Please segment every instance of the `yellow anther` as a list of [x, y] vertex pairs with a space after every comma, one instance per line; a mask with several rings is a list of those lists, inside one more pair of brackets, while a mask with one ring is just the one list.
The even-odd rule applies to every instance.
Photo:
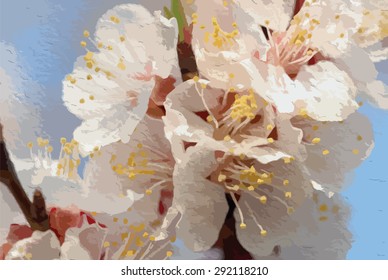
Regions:
[[354, 155], [358, 155], [359, 154], [359, 150], [357, 149], [353, 149], [352, 152]]
[[167, 257], [171, 257], [173, 254], [173, 252], [171, 251], [167, 251], [166, 254]]
[[109, 50], [113, 50], [113, 47], [110, 45], [108, 45], [107, 48]]
[[130, 257], [134, 255], [136, 251], [134, 250], [129, 250], [128, 252], [127, 250], [126, 256]]
[[124, 218], [123, 221], [124, 224], [128, 224], [128, 219], [126, 218]]
[[96, 216], [97, 214], [97, 212], [93, 212], [95, 211], [91, 212], [92, 217], [93, 216]]
[[270, 176], [266, 173], [263, 173], [261, 176], [262, 179], [268, 179], [269, 177]]
[[85, 37], [89, 37], [90, 35], [89, 31], [88, 30], [84, 30], [83, 33], [84, 38]]
[[144, 232], [142, 236], [144, 237], [142, 238], [147, 238], [149, 236], [148, 232]]
[[358, 141], [362, 141], [363, 139], [364, 138], [360, 135], [358, 135], [357, 138]]
[[102, 68], [96, 67], [95, 70], [95, 72], [99, 72], [101, 69]]
[[289, 184], [289, 180], [285, 179], [283, 182], [283, 184], [284, 186], [288, 186]]
[[264, 180], [259, 178], [258, 180], [257, 178], [257, 182], [260, 186], [260, 184], [264, 184]]
[[47, 148], [47, 152], [50, 153], [54, 152], [53, 151], [53, 147], [52, 146], [48, 146]]
[[213, 121], [213, 117], [210, 115], [209, 114], [206, 118], [207, 122], [211, 123]]
[[267, 197], [265, 196], [261, 196], [260, 195], [259, 200], [262, 204], [266, 204], [267, 201]]
[[230, 135], [226, 135], [224, 138], [224, 141], [230, 141], [231, 140], [231, 136]]
[[288, 164], [291, 163], [291, 158], [286, 157], [284, 158], [283, 159], [284, 163]]
[[141, 149], [142, 147], [143, 149], [143, 144], [142, 143], [138, 143], [137, 146], [137, 148]]
[[326, 212], [328, 210], [328, 206], [325, 204], [321, 204], [319, 207], [319, 211], [324, 212]]
[[155, 236], [150, 236], [149, 239], [151, 241], [155, 241], [156, 240]]
[[295, 212], [295, 209], [292, 207], [287, 207], [287, 214], [291, 215], [291, 214]]
[[218, 182], [224, 182], [226, 179], [227, 178], [226, 175], [222, 174], [219, 174], [218, 178]]
[[81, 104], [85, 103], [85, 98], [84, 100], [83, 98], [79, 100], [80, 105]]
[[272, 126], [274, 125], [268, 124], [266, 128], [268, 131], [272, 131], [274, 127]]
[[152, 190], [151, 189], [147, 189], [145, 193], [148, 195], [151, 195], [152, 194]]
[[321, 222], [326, 221], [328, 220], [328, 217], [326, 216], [320, 216], [319, 219], [319, 221], [323, 221]]
[[199, 77], [198, 76], [194, 76], [193, 78], [194, 82], [198, 82], [199, 81]]
[[207, 87], [208, 86], [204, 83], [200, 83], [202, 89], [206, 89]]
[[87, 80], [91, 80], [92, 78], [92, 77], [89, 73], [87, 76]]
[[236, 76], [232, 73], [230, 73], [229, 76], [230, 79], [232, 79]]
[[81, 41], [80, 44], [82, 47], [86, 47], [87, 45], [88, 44], [84, 41]]
[[94, 96], [92, 95], [90, 95], [89, 98], [90, 100], [94, 100]]
[[112, 246], [114, 246], [114, 247], [118, 245], [118, 243], [116, 242], [112, 242]]
[[339, 36], [340, 38], [344, 38], [345, 34], [343, 33], [342, 32]]
[[285, 192], [285, 198], [291, 198], [292, 197], [292, 193], [290, 192]]
[[267, 138], [267, 142], [270, 143], [274, 143], [274, 139], [272, 138]]
[[116, 24], [120, 23], [120, 19], [119, 18], [115, 16], [111, 16], [110, 18], [112, 22], [116, 23]]
[[315, 125], [311, 128], [315, 131], [319, 129], [319, 126]]
[[118, 63], [117, 66], [119, 69], [124, 71], [126, 68], [125, 63], [124, 65], [124, 61], [123, 63], [122, 61]]
[[316, 137], [317, 138], [313, 138], [311, 142], [314, 144], [316, 144], [320, 143], [321, 139]]
[[242, 229], [246, 229], [247, 225], [244, 223], [240, 223], [240, 228]]
[[176, 241], [176, 236], [174, 236], [170, 238], [170, 242], [173, 243]]
[[322, 151], [322, 152], [323, 155], [327, 155], [331, 152], [330, 151], [326, 149]]
[[103, 47], [103, 43], [101, 42], [100, 41], [97, 45], [98, 48], [102, 48]]
[[267, 231], [265, 230], [261, 230], [260, 233], [261, 236], [265, 237], [267, 235]]
[[194, 19], [194, 18], [198, 18], [198, 14], [197, 13], [193, 13], [191, 17]]
[[265, 24], [267, 27], [270, 23], [270, 21], [269, 20], [265, 20]]
[[252, 186], [248, 186], [250, 187], [246, 188], [250, 191], [254, 191], [256, 189]]
[[103, 245], [104, 248], [106, 248], [110, 246], [110, 242], [106, 241], [105, 241]]
[[340, 17], [340, 15], [336, 15], [335, 18], [337, 21]]
[[114, 223], [118, 222], [118, 218], [116, 217], [115, 217], [113, 218], [113, 222], [116, 222]]
[[31, 148], [32, 150], [33, 144], [32, 142], [28, 142], [27, 145], [27, 146], [30, 150]]

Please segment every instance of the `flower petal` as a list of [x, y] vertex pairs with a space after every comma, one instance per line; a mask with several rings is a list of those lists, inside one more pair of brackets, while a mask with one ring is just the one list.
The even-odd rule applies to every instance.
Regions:
[[[311, 180], [315, 182], [317, 188], [321, 188], [327, 193], [334, 192], [338, 192], [343, 185], [347, 173], [359, 165], [364, 159], [368, 157], [374, 145], [373, 140], [373, 133], [371, 125], [367, 118], [357, 113], [350, 115], [343, 123], [330, 122], [324, 124], [316, 121], [299, 118], [293, 120], [294, 126], [303, 130], [304, 137], [302, 141], [306, 143], [307, 157], [305, 164], [311, 177]], [[313, 144], [314, 139], [319, 139], [316, 144]]]
[[102, 250], [107, 230], [102, 228], [95, 223], [89, 226], [85, 219], [81, 228], [71, 228], [67, 230], [64, 242], [61, 247], [61, 259], [72, 259], [81, 260], [79, 259], [99, 260], [103, 254]]
[[280, 259], [327, 259], [331, 260], [336, 259], [345, 259], [348, 251], [351, 247], [351, 234], [347, 228], [349, 212], [349, 207], [336, 195], [329, 199], [323, 192], [315, 191], [314, 193], [313, 200], [306, 200], [304, 204], [296, 211], [293, 218], [298, 224], [296, 231], [292, 233], [292, 243], [280, 247]]
[[173, 205], [182, 215], [177, 227], [177, 237], [181, 238], [187, 247], [195, 251], [202, 251], [210, 249], [218, 238], [219, 232], [224, 222], [228, 208], [223, 188], [207, 179], [208, 176], [214, 171], [217, 166], [217, 162], [213, 151], [208, 149], [204, 146], [198, 145], [187, 150], [185, 159], [181, 163], [176, 165], [174, 172], [174, 194]]
[[144, 116], [146, 112], [150, 95], [155, 84], [154, 75], [164, 78], [177, 75], [178, 63], [176, 50], [177, 34], [177, 28], [175, 19], [167, 20], [158, 13], [153, 16], [143, 7], [129, 4], [119, 6], [107, 12], [100, 20], [97, 26], [96, 39], [102, 45], [98, 54], [88, 51], [84, 58], [80, 57], [75, 64], [73, 73], [63, 82], [64, 90], [64, 101], [69, 110], [85, 122], [74, 132], [75, 139], [80, 143], [81, 151], [85, 153], [90, 152], [96, 146], [104, 146], [119, 140], [127, 142], [130, 136], [138, 123]]
[[[256, 25], [267, 26], [271, 29], [277, 31], [285, 31], [289, 24], [294, 12], [295, 1], [274, 0], [270, 1], [260, 0], [243, 0], [241, 1], [235, 1], [235, 5], [240, 8], [244, 12], [239, 12], [245, 17], [240, 20], [245, 22], [252, 21], [255, 23], [251, 25]], [[237, 20], [239, 19], [237, 16]]]
[[54, 259], [58, 259], [60, 255], [60, 245], [59, 241], [53, 232], [51, 230], [43, 232], [39, 231], [34, 231], [31, 237], [21, 240], [15, 243], [12, 248], [7, 254], [6, 259], [10, 260], [21, 259], [46, 260]]
[[[240, 197], [238, 203], [242, 213], [243, 221], [237, 208], [234, 214], [236, 221], [236, 231], [238, 239], [243, 247], [251, 253], [258, 257], [268, 257], [272, 252], [276, 245], [287, 244], [290, 238], [290, 232], [294, 231], [297, 227], [297, 223], [293, 219], [293, 211], [297, 210], [306, 199], [310, 199], [312, 191], [312, 187], [304, 171], [304, 168], [295, 162], [288, 164], [283, 163], [283, 161], [278, 161], [263, 165], [259, 165], [255, 166], [256, 170], [262, 170], [274, 174], [271, 183], [259, 186], [255, 192], [243, 192]], [[260, 202], [258, 198], [263, 195], [267, 198], [265, 203]], [[241, 227], [241, 223], [245, 223], [246, 227]]]

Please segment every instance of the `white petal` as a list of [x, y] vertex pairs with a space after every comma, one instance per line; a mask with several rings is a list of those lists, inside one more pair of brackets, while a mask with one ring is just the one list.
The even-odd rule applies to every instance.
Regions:
[[215, 158], [214, 151], [209, 150], [205, 147], [197, 146], [188, 149], [186, 153], [186, 158], [181, 164], [177, 164], [174, 173], [174, 196], [173, 205], [182, 215], [177, 227], [177, 237], [181, 238], [187, 247], [195, 251], [202, 251], [210, 249], [218, 238], [219, 232], [224, 222], [228, 208], [223, 187], [213, 183], [206, 178], [217, 168], [217, 162]]
[[[277, 31], [285, 31], [289, 24], [294, 12], [295, 1], [275, 0], [270, 1], [260, 0], [244, 0], [240, 1], [236, 1], [235, 5], [241, 9], [237, 15], [241, 16], [241, 18], [237, 17], [239, 25], [252, 21], [254, 22], [254, 25], [268, 26], [271, 29]], [[238, 9], [236, 8], [236, 9], [238, 13]]]
[[[89, 152], [96, 146], [103, 146], [119, 140], [127, 142], [136, 126], [146, 113], [148, 102], [154, 83], [153, 76], [157, 75], [163, 78], [177, 74], [178, 64], [176, 49], [177, 35], [177, 28], [175, 18], [169, 21], [157, 13], [153, 16], [145, 9], [140, 6], [127, 4], [119, 6], [107, 12], [100, 20], [97, 26], [96, 40], [105, 44], [98, 53], [90, 54], [86, 62], [81, 56], [76, 62], [73, 73], [63, 82], [64, 88], [64, 101], [69, 110], [85, 122], [76, 131], [74, 136], [80, 144], [81, 150], [85, 153]], [[100, 68], [99, 72], [95, 71], [96, 67]], [[119, 36], [123, 36], [123, 42]]]
[[[260, 185], [254, 196], [249, 192], [242, 193], [238, 202], [241, 208], [246, 228], [241, 228], [240, 225], [242, 221], [237, 208], [234, 213], [236, 221], [236, 232], [239, 241], [244, 248], [257, 257], [265, 257], [269, 256], [276, 245], [287, 244], [297, 226], [293, 218], [292, 209], [297, 210], [306, 199], [310, 199], [312, 191], [311, 184], [302, 167], [296, 162], [289, 164], [285, 164], [282, 160], [264, 165], [259, 165], [255, 166], [256, 170], [264, 170], [274, 174], [271, 184], [265, 185]], [[256, 197], [264, 195], [268, 198], [266, 204], [262, 204]], [[291, 198], [285, 198], [285, 192], [291, 192]], [[261, 235], [262, 229], [268, 232], [266, 236]], [[285, 187], [283, 184], [285, 179], [289, 182]]]
[[16, 259], [24, 259], [43, 260], [58, 259], [60, 255], [60, 245], [59, 241], [54, 233], [51, 230], [43, 232], [39, 231], [34, 231], [31, 237], [21, 240], [15, 243], [12, 248], [8, 253], [6, 257], [7, 260]]
[[[376, 69], [375, 65], [370, 58], [370, 56], [362, 49], [358, 47], [354, 46], [349, 50], [349, 53], [335, 60], [336, 65], [341, 69], [347, 72], [354, 82], [359, 92], [369, 100], [373, 104], [383, 109], [388, 109], [388, 90], [386, 85], [381, 81], [377, 80], [378, 76], [378, 72]], [[353, 58], [357, 57], [357, 59]]]
[[[197, 142], [204, 138], [211, 139], [213, 134], [213, 127], [198, 116], [194, 112], [202, 112], [207, 110], [197, 90], [201, 86], [192, 80], [188, 80], [177, 87], [174, 91], [169, 94], [165, 103], [166, 115], [163, 119], [165, 126], [165, 133], [168, 140], [170, 141], [174, 158], [178, 161], [182, 160], [182, 157], [184, 153], [183, 141], [190, 142]], [[217, 97], [223, 94], [221, 91], [205, 89], [204, 94], [205, 101], [211, 110], [217, 103]]]
[[100, 227], [96, 224], [89, 225], [85, 217], [81, 228], [76, 228], [74, 227], [67, 230], [66, 233], [64, 242], [61, 247], [61, 259], [72, 259], [76, 260], [85, 259], [90, 259], [99, 260], [102, 255], [102, 250], [107, 230]]
[[[305, 164], [310, 174], [310, 178], [322, 187], [326, 193], [332, 192], [337, 193], [343, 187], [346, 174], [363, 162], [362, 161], [368, 157], [374, 145], [373, 140], [373, 133], [371, 125], [367, 118], [357, 113], [355, 113], [342, 123], [322, 123], [304, 119], [295, 119], [293, 122], [294, 126], [301, 128], [303, 131], [305, 144], [308, 155]], [[320, 142], [317, 144], [311, 144], [312, 139], [319, 138]], [[325, 150], [328, 150], [330, 154], [322, 155]]]
[[348, 74], [340, 70], [331, 62], [320, 62], [315, 65], [302, 67], [296, 78], [296, 82], [302, 84], [305, 89], [306, 105], [307, 114], [313, 118], [322, 121], [339, 121], [345, 119], [358, 108], [358, 106], [355, 100], [356, 94], [356, 90], [354, 85]]
[[351, 247], [351, 234], [347, 228], [348, 224], [349, 209], [347, 205], [341, 201], [337, 195], [329, 199], [323, 192], [316, 191], [313, 200], [306, 200], [303, 206], [295, 212], [294, 219], [298, 224], [291, 243], [281, 247], [280, 259], [345, 259], [348, 251]]

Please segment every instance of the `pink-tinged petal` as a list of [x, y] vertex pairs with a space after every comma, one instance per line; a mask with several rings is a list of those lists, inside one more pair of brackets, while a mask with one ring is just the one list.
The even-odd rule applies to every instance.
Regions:
[[43, 260], [58, 259], [60, 255], [60, 245], [59, 241], [53, 231], [49, 230], [44, 232], [38, 231], [34, 231], [31, 237], [21, 240], [15, 243], [12, 248], [8, 253], [5, 259], [10, 260], [31, 260]]
[[56, 235], [61, 243], [64, 241], [66, 232], [69, 228], [75, 227], [79, 227], [82, 221], [79, 208], [74, 207], [65, 209], [61, 208], [52, 208], [49, 213], [50, 228]]
[[95, 223], [89, 224], [89, 221], [84, 220], [81, 228], [71, 228], [66, 232], [66, 236], [64, 242], [61, 247], [61, 259], [90, 259], [99, 260], [103, 253], [103, 246], [107, 232], [107, 230], [99, 226]]
[[10, 224], [10, 229], [7, 238], [7, 242], [13, 244], [20, 240], [31, 237], [31, 236], [33, 232], [31, 228], [27, 225]]

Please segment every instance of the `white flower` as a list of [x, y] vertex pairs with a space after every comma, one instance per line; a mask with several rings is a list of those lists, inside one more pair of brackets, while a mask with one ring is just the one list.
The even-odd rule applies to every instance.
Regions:
[[202, 80], [189, 80], [176, 88], [167, 98], [165, 105], [166, 109], [165, 126], [166, 135], [171, 143], [174, 156], [177, 162], [174, 171], [174, 196], [171, 214], [175, 208], [176, 216], [181, 215], [177, 228], [177, 236], [183, 239], [186, 245], [197, 251], [209, 249], [216, 241], [228, 209], [225, 193], [231, 194], [237, 209], [235, 211], [238, 238], [244, 247], [255, 256], [269, 256], [276, 245], [284, 245], [283, 241], [291, 237], [287, 232], [298, 230], [298, 225], [293, 214], [310, 200], [314, 189], [325, 192], [331, 197], [343, 184], [344, 176], [367, 157], [373, 144], [371, 129], [368, 122], [359, 114], [353, 114], [344, 122], [329, 122], [325, 123], [313, 120], [305, 115], [292, 117], [280, 113], [260, 96], [252, 91], [238, 92], [231, 93], [202, 86]]
[[[252, 88], [280, 111], [288, 114], [297, 115], [302, 110], [311, 117], [323, 121], [337, 121], [345, 119], [358, 108], [355, 98], [357, 91], [361, 93], [366, 92], [371, 100], [385, 107], [384, 86], [380, 81], [376, 81], [377, 73], [371, 59], [363, 48], [373, 43], [374, 51], [386, 36], [385, 31], [387, 16], [385, 11], [375, 8], [371, 11], [365, 11], [366, 4], [335, 0], [329, 1], [306, 1], [299, 12], [288, 25], [289, 20], [293, 13], [293, 4], [286, 4], [282, 1], [274, 1], [269, 5], [261, 1], [252, 1], [246, 0], [223, 6], [220, 2], [211, 1], [186, 5], [186, 11], [192, 12], [193, 34], [193, 45], [200, 74], [211, 81], [213, 86], [231, 91]], [[360, 44], [360, 34], [371, 34], [363, 37], [364, 44]]]
[[[157, 11], [153, 16], [142, 6], [127, 4], [118, 6], [104, 14], [97, 24], [94, 40], [90, 39], [88, 30], [83, 33], [91, 43], [80, 42], [87, 50], [86, 55], [79, 58], [75, 64], [73, 73], [68, 76], [63, 83], [65, 104], [71, 112], [83, 120], [82, 124], [74, 133], [74, 138], [80, 143], [81, 151], [85, 153], [91, 152], [96, 146], [101, 147], [120, 140], [127, 143], [136, 126], [146, 113], [150, 96], [155, 84], [155, 79], [165, 79], [170, 76], [178, 77], [178, 62], [176, 49], [177, 39], [177, 26], [175, 18], [168, 20]], [[98, 51], [94, 51], [97, 47]]]

